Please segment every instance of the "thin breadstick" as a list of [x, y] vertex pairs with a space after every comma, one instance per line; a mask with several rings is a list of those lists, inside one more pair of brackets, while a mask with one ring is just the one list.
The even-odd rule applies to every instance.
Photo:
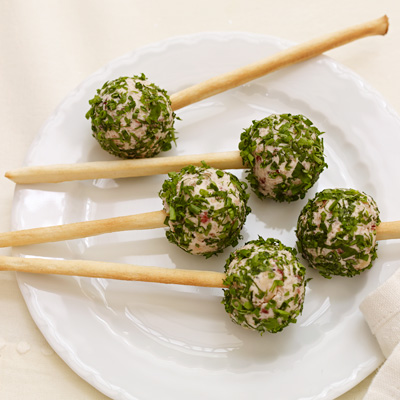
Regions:
[[171, 96], [172, 108], [176, 110], [207, 98], [222, 92], [239, 86], [272, 72], [293, 64], [310, 59], [327, 51], [351, 42], [368, 36], [377, 35], [385, 35], [388, 30], [388, 19], [386, 15], [380, 18], [313, 39], [302, 44], [291, 47], [269, 57], [246, 66], [210, 79], [181, 91]]
[[[0, 233], [0, 247], [14, 247], [26, 245], [53, 242], [75, 239], [121, 231], [134, 230], [151, 229], [165, 227], [164, 222], [167, 215], [164, 210], [140, 214], [90, 221], [80, 222], [62, 225], [46, 227], [28, 229], [3, 233]], [[400, 221], [382, 222], [377, 228], [377, 240], [400, 239]]]
[[18, 184], [57, 183], [76, 180], [99, 179], [110, 179], [145, 176], [160, 174], [166, 174], [173, 171], [177, 172], [187, 165], [201, 166], [203, 161], [214, 168], [223, 169], [239, 169], [244, 168], [243, 164], [239, 151], [230, 151], [232, 152], [211, 153], [192, 155], [126, 160], [121, 160], [97, 162], [90, 162], [78, 164], [63, 164], [43, 166], [33, 166], [20, 168], [6, 173], [5, 176]]
[[122, 280], [152, 282], [170, 284], [188, 285], [206, 287], [214, 287], [221, 288], [226, 287], [223, 283], [226, 274], [211, 271], [191, 270], [174, 269], [155, 267], [149, 267], [125, 264], [106, 262], [79, 260], [64, 260], [33, 258], [25, 258], [0, 256], [0, 271], [12, 271], [45, 274], [50, 274], [76, 276], [100, 278]]
[[393, 221], [389, 222], [382, 222], [377, 228], [377, 240], [379, 240], [400, 239], [400, 221]]
[[[45, 274], [51, 274], [99, 278], [134, 281], [154, 282], [158, 283], [188, 285], [207, 287], [216, 287], [221, 288], [226, 287], [223, 283], [226, 274], [210, 271], [186, 270], [151, 267], [105, 262], [78, 260], [63, 260], [32, 258], [25, 258], [0, 256], [0, 271], [12, 271]], [[380, 223], [377, 232], [377, 240], [400, 239], [400, 221]]]
[[121, 231], [151, 229], [164, 227], [164, 221], [167, 214], [163, 211], [156, 211], [141, 214], [105, 219], [67, 224], [55, 226], [27, 229], [5, 233], [0, 233], [0, 247], [8, 247], [61, 241], [100, 235], [102, 234]]

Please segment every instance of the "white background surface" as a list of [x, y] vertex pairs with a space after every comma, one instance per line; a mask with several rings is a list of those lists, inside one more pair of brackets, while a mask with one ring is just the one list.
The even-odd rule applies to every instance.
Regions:
[[[0, 149], [0, 176], [7, 170], [21, 166], [27, 150], [40, 127], [62, 99], [86, 77], [109, 61], [146, 44], [173, 36], [206, 31], [244, 31], [267, 34], [298, 42], [304, 41], [313, 37], [387, 14], [390, 21], [389, 33], [384, 37], [368, 38], [327, 53], [332, 57], [357, 73], [382, 94], [396, 111], [400, 113], [397, 74], [400, 57], [400, 4], [396, 0], [376, 1], [305, 1], [301, 2], [243, 1], [172, 1], [168, 2], [148, 1], [46, 1], [17, 1], [0, 1], [0, 134], [3, 140]], [[50, 348], [34, 324], [21, 297], [13, 273], [0, 273], [0, 399], [100, 399], [105, 398], [71, 371]], [[0, 231], [9, 231], [14, 184], [2, 178], [0, 182]], [[369, 383], [368, 379], [339, 399], [344, 400], [361, 399]], [[9, 255], [9, 249], [2, 249], [0, 254]]]

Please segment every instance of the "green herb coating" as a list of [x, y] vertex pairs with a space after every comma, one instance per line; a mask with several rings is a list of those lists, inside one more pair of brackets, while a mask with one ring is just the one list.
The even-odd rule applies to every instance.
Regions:
[[225, 266], [226, 278], [224, 282], [229, 288], [224, 290], [223, 302], [226, 311], [234, 322], [244, 327], [257, 331], [261, 334], [267, 332], [274, 333], [279, 332], [288, 325], [296, 322], [296, 318], [301, 314], [303, 307], [306, 283], [305, 274], [305, 267], [296, 259], [296, 250], [285, 246], [277, 239], [264, 239], [260, 237], [258, 240], [249, 241], [241, 248], [233, 252], [227, 260]]
[[249, 196], [246, 192], [247, 184], [241, 181], [235, 176], [227, 172], [211, 168], [204, 163], [202, 167], [189, 166], [184, 168], [178, 173], [170, 173], [169, 178], [164, 182], [159, 195], [163, 202], [167, 217], [164, 223], [171, 229], [165, 233], [169, 241], [176, 244], [185, 251], [192, 254], [200, 254], [206, 257], [219, 253], [228, 246], [236, 246], [241, 237], [240, 233], [250, 209], [247, 205]]
[[102, 88], [97, 90], [97, 94], [89, 102], [91, 107], [85, 117], [91, 120], [92, 134], [103, 149], [117, 157], [125, 159], [152, 157], [163, 151], [171, 150], [171, 142], [175, 142], [175, 136], [174, 121], [175, 115], [171, 107], [171, 103], [166, 91], [147, 81], [146, 75], [129, 77], [121, 77], [105, 83]]
[[297, 238], [297, 247], [299, 251], [312, 267], [318, 270], [322, 276], [329, 279], [333, 275], [352, 277], [372, 267], [372, 263], [377, 257], [376, 229], [380, 222], [378, 207], [371, 196], [353, 189], [325, 189], [315, 195], [314, 199], [310, 200], [303, 209], [298, 219], [296, 232]]
[[259, 198], [271, 198], [279, 202], [289, 202], [304, 198], [305, 194], [315, 183], [321, 173], [327, 165], [324, 160], [324, 148], [321, 133], [312, 123], [309, 119], [301, 115], [282, 114], [278, 115], [273, 114], [259, 121], [254, 121], [250, 127], [242, 132], [239, 148], [243, 163], [251, 168], [247, 172], [247, 179], [251, 187]]

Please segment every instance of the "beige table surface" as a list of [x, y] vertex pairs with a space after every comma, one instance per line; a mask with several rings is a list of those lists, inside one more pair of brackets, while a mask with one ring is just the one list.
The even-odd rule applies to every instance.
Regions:
[[[245, 31], [271, 35], [298, 42], [386, 14], [390, 17], [390, 32], [384, 37], [369, 38], [329, 52], [330, 56], [359, 74], [384, 96], [389, 104], [400, 114], [399, 76], [400, 58], [400, 2], [396, 0], [305, 0], [301, 1], [237, 0], [204, 0], [200, 1], [180, 0], [159, 1], [149, 0], [0, 0], [0, 175], [7, 170], [21, 166], [28, 148], [41, 126], [61, 100], [85, 78], [111, 60], [143, 45], [173, 36], [208, 31]], [[103, 399], [107, 398], [74, 373], [52, 350], [32, 320], [18, 288], [14, 273], [0, 272], [0, 399], [58, 399]], [[14, 184], [0, 177], [0, 231], [9, 231]], [[343, 400], [361, 400], [371, 380], [371, 376], [339, 398]], [[10, 249], [1, 249], [0, 254], [10, 255]]]

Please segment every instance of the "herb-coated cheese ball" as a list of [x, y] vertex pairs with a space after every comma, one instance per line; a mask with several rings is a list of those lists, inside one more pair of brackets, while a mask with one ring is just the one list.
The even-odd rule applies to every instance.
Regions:
[[304, 301], [306, 281], [305, 276], [305, 267], [296, 259], [296, 250], [285, 246], [277, 239], [259, 239], [247, 243], [241, 248], [233, 252], [227, 260], [225, 266], [226, 278], [224, 282], [228, 287], [224, 292], [223, 302], [226, 310], [234, 322], [244, 327], [252, 329], [261, 333], [268, 332], [275, 333], [280, 331], [290, 323], [294, 323], [302, 311]]
[[372, 262], [377, 256], [376, 229], [380, 222], [378, 207], [372, 197], [364, 193], [351, 189], [325, 189], [315, 195], [314, 199], [310, 200], [303, 209], [298, 219], [296, 234], [298, 239], [297, 246], [299, 251], [312, 267], [318, 270], [322, 276], [329, 278], [333, 275], [338, 275], [351, 277], [358, 274], [372, 266]]
[[120, 158], [127, 159], [152, 157], [163, 151], [171, 149], [171, 142], [175, 140], [174, 119], [175, 115], [171, 108], [171, 103], [166, 91], [149, 82], [143, 74], [139, 76], [122, 77], [105, 83], [102, 88], [97, 90], [97, 94], [88, 102], [91, 106], [85, 117], [91, 119], [92, 133], [103, 149]]
[[251, 187], [259, 198], [271, 198], [280, 202], [289, 202], [304, 198], [305, 194], [314, 184], [323, 170], [327, 165], [324, 160], [324, 148], [321, 133], [312, 123], [309, 119], [301, 115], [282, 114], [278, 115], [273, 114], [259, 121], [254, 121], [250, 127], [242, 132], [239, 150], [244, 163], [250, 168], [247, 177]]
[[189, 166], [184, 168], [178, 173], [169, 173], [169, 179], [165, 181], [159, 194], [163, 202], [167, 217], [165, 223], [170, 228], [166, 233], [168, 240], [189, 253], [208, 257], [218, 253], [230, 245], [235, 246], [241, 237], [240, 233], [250, 209], [247, 205], [249, 196], [246, 192], [247, 185], [232, 174], [205, 165], [201, 167]]

